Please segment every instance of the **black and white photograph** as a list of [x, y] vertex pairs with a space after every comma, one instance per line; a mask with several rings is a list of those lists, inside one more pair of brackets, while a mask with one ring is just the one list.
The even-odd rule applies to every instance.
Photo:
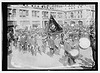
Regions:
[[22, 70], [27, 71], [25, 70], [32, 71], [88, 71], [97, 71], [98, 69], [98, 2], [2, 2], [2, 16], [3, 20], [2, 27], [2, 40], [2, 66], [2, 70], [5, 71], [20, 71]]

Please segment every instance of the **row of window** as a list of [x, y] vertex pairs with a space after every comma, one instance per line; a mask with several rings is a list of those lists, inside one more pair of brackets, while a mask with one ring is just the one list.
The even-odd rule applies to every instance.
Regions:
[[8, 18], [12, 18], [16, 17], [16, 9], [8, 9], [8, 14], [7, 12]]
[[[61, 12], [58, 12], [58, 14], [55, 13], [57, 12], [50, 12], [50, 16], [51, 15], [55, 18], [56, 18], [56, 14], [58, 17], [58, 18], [62, 18], [62, 16], [63, 16]], [[48, 18], [49, 16], [49, 15], [48, 11], [43, 11], [42, 13], [43, 17], [42, 15], [43, 18]]]
[[[30, 21], [26, 20], [22, 21], [20, 21], [20, 25], [24, 27], [31, 26], [30, 23]], [[40, 25], [40, 21], [32, 21], [32, 28], [36, 28]]]
[[72, 12], [70, 11], [66, 13], [66, 17], [67, 19], [76, 18], [83, 18], [83, 12], [81, 11], [74, 11]]
[[[28, 12], [28, 10], [24, 11], [26, 10], [21, 10], [20, 17], [25, 17], [29, 15]], [[38, 17], [39, 19], [40, 12], [35, 10], [32, 10], [32, 17]], [[47, 11], [42, 11], [42, 18], [48, 18], [49, 16], [49, 12]], [[50, 12], [50, 16], [51, 14], [55, 19], [56, 17], [56, 12]], [[59, 13], [58, 11], [58, 18], [62, 18], [62, 13]]]
[[29, 15], [29, 11], [28, 10], [24, 10], [20, 9], [19, 11], [20, 17], [27, 17]]
[[[70, 12], [70, 11], [66, 13], [66, 17], [67, 19], [74, 18], [82, 18], [82, 11], [78, 11]], [[25, 17], [29, 16], [29, 11], [28, 10], [24, 10], [20, 9], [19, 11], [20, 17]], [[16, 17], [16, 9], [10, 10], [12, 9], [8, 9], [8, 17]], [[55, 19], [57, 14], [58, 19], [59, 18], [62, 18], [63, 14], [60, 12], [59, 12], [56, 14], [56, 12], [50, 12], [51, 16], [52, 15]], [[42, 18], [48, 18], [49, 16], [49, 15], [48, 11], [42, 11]], [[37, 11], [33, 10], [32, 13], [32, 17], [39, 17], [39, 11]]]
[[48, 18], [48, 14], [49, 15], [47, 11], [42, 11], [42, 16], [43, 14], [42, 18]]
[[[50, 14], [49, 13], [48, 11], [42, 11], [42, 18], [49, 18], [49, 14], [50, 15], [52, 15], [55, 19], [57, 15], [57, 18], [62, 18], [63, 14], [61, 12], [55, 13], [57, 12], [50, 12]], [[29, 10], [20, 9], [18, 12], [19, 12], [19, 17], [28, 17], [29, 15]], [[15, 9], [8, 9], [8, 15], [9, 19], [11, 17], [16, 17], [17, 10]], [[35, 10], [32, 10], [32, 17], [38, 17], [39, 19], [40, 13], [40, 12]]]
[[37, 11], [33, 10], [32, 13], [32, 17], [39, 17], [39, 11]]

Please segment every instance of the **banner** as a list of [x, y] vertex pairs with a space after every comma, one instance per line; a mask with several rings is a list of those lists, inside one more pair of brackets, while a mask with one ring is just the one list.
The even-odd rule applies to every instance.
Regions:
[[58, 32], [62, 32], [63, 30], [60, 25], [56, 22], [52, 15], [51, 15], [49, 20], [48, 31], [48, 32], [53, 33]]

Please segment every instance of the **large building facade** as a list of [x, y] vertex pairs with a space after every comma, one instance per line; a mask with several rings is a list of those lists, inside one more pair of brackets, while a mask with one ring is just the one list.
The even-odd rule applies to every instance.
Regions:
[[78, 21], [82, 21], [83, 23], [83, 25], [87, 26], [91, 24], [91, 23], [95, 18], [95, 9], [94, 7], [96, 6], [92, 5], [12, 5], [8, 6], [8, 25], [20, 25], [20, 27], [23, 27], [21, 28], [28, 26], [26, 27], [33, 28], [33, 27], [40, 28], [45, 28], [45, 27], [49, 22], [50, 15], [54, 15], [53, 16], [55, 19], [61, 26], [66, 25], [66, 23], [70, 25], [72, 23], [70, 22], [75, 22], [76, 26], [78, 23]]
[[42, 7], [42, 8], [38, 7], [34, 7], [32, 4], [32, 7], [28, 6], [18, 5], [20, 6], [16, 5], [18, 6], [13, 5], [13, 6], [8, 7], [8, 25], [12, 25], [10, 24], [16, 25], [20, 25], [20, 27], [27, 27], [25, 26], [32, 27], [45, 28], [45, 27], [49, 22], [50, 15], [52, 15], [56, 20], [59, 24], [65, 24], [63, 23], [64, 19], [64, 12], [59, 10], [55, 10], [49, 9], [44, 8], [40, 5], [38, 5]]
[[70, 25], [71, 21], [74, 21], [76, 24], [77, 26], [78, 22], [78, 21], [82, 21], [84, 26], [89, 26], [93, 23], [91, 22], [95, 20], [95, 5], [70, 5], [66, 7], [67, 12], [66, 10], [65, 15], [65, 22], [69, 23]]

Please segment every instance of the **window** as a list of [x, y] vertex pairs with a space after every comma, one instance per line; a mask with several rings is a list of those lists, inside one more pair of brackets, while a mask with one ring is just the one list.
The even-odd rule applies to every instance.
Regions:
[[16, 9], [13, 9], [13, 13], [16, 13]]
[[78, 14], [81, 19], [82, 17], [82, 11], [79, 11], [79, 14]]
[[73, 12], [71, 12], [71, 18], [75, 17], [74, 16]]
[[21, 8], [19, 11], [20, 15], [20, 17], [23, 17], [23, 10]]
[[26, 11], [26, 16], [30, 15], [29, 14], [29, 11], [27, 9]]
[[48, 12], [47, 11], [43, 11], [42, 13], [43, 17], [42, 15], [43, 18], [48, 18]]
[[33, 10], [32, 13], [32, 17], [39, 17], [39, 11], [37, 11]]
[[35, 11], [32, 11], [32, 16], [35, 17], [36, 15]]
[[27, 17], [29, 15], [28, 10], [24, 10], [24, 14], [23, 12], [24, 15], [22, 16]]
[[26, 12], [27, 11], [23, 10], [23, 17], [25, 17]]
[[8, 12], [8, 19], [14, 19], [12, 18], [16, 17], [16, 9], [10, 9], [9, 7]]
[[12, 9], [8, 8], [8, 16], [9, 20], [12, 14]]
[[27, 17], [29, 15], [28, 10], [24, 10], [20, 9], [19, 11], [20, 15], [20, 17]]
[[44, 21], [44, 28], [47, 28], [49, 23], [49, 21]]
[[16, 9], [13, 9], [12, 12], [11, 18], [12, 16], [12, 18], [16, 17]]
[[40, 24], [40, 21], [32, 21], [32, 27], [34, 28], [38, 28]]

